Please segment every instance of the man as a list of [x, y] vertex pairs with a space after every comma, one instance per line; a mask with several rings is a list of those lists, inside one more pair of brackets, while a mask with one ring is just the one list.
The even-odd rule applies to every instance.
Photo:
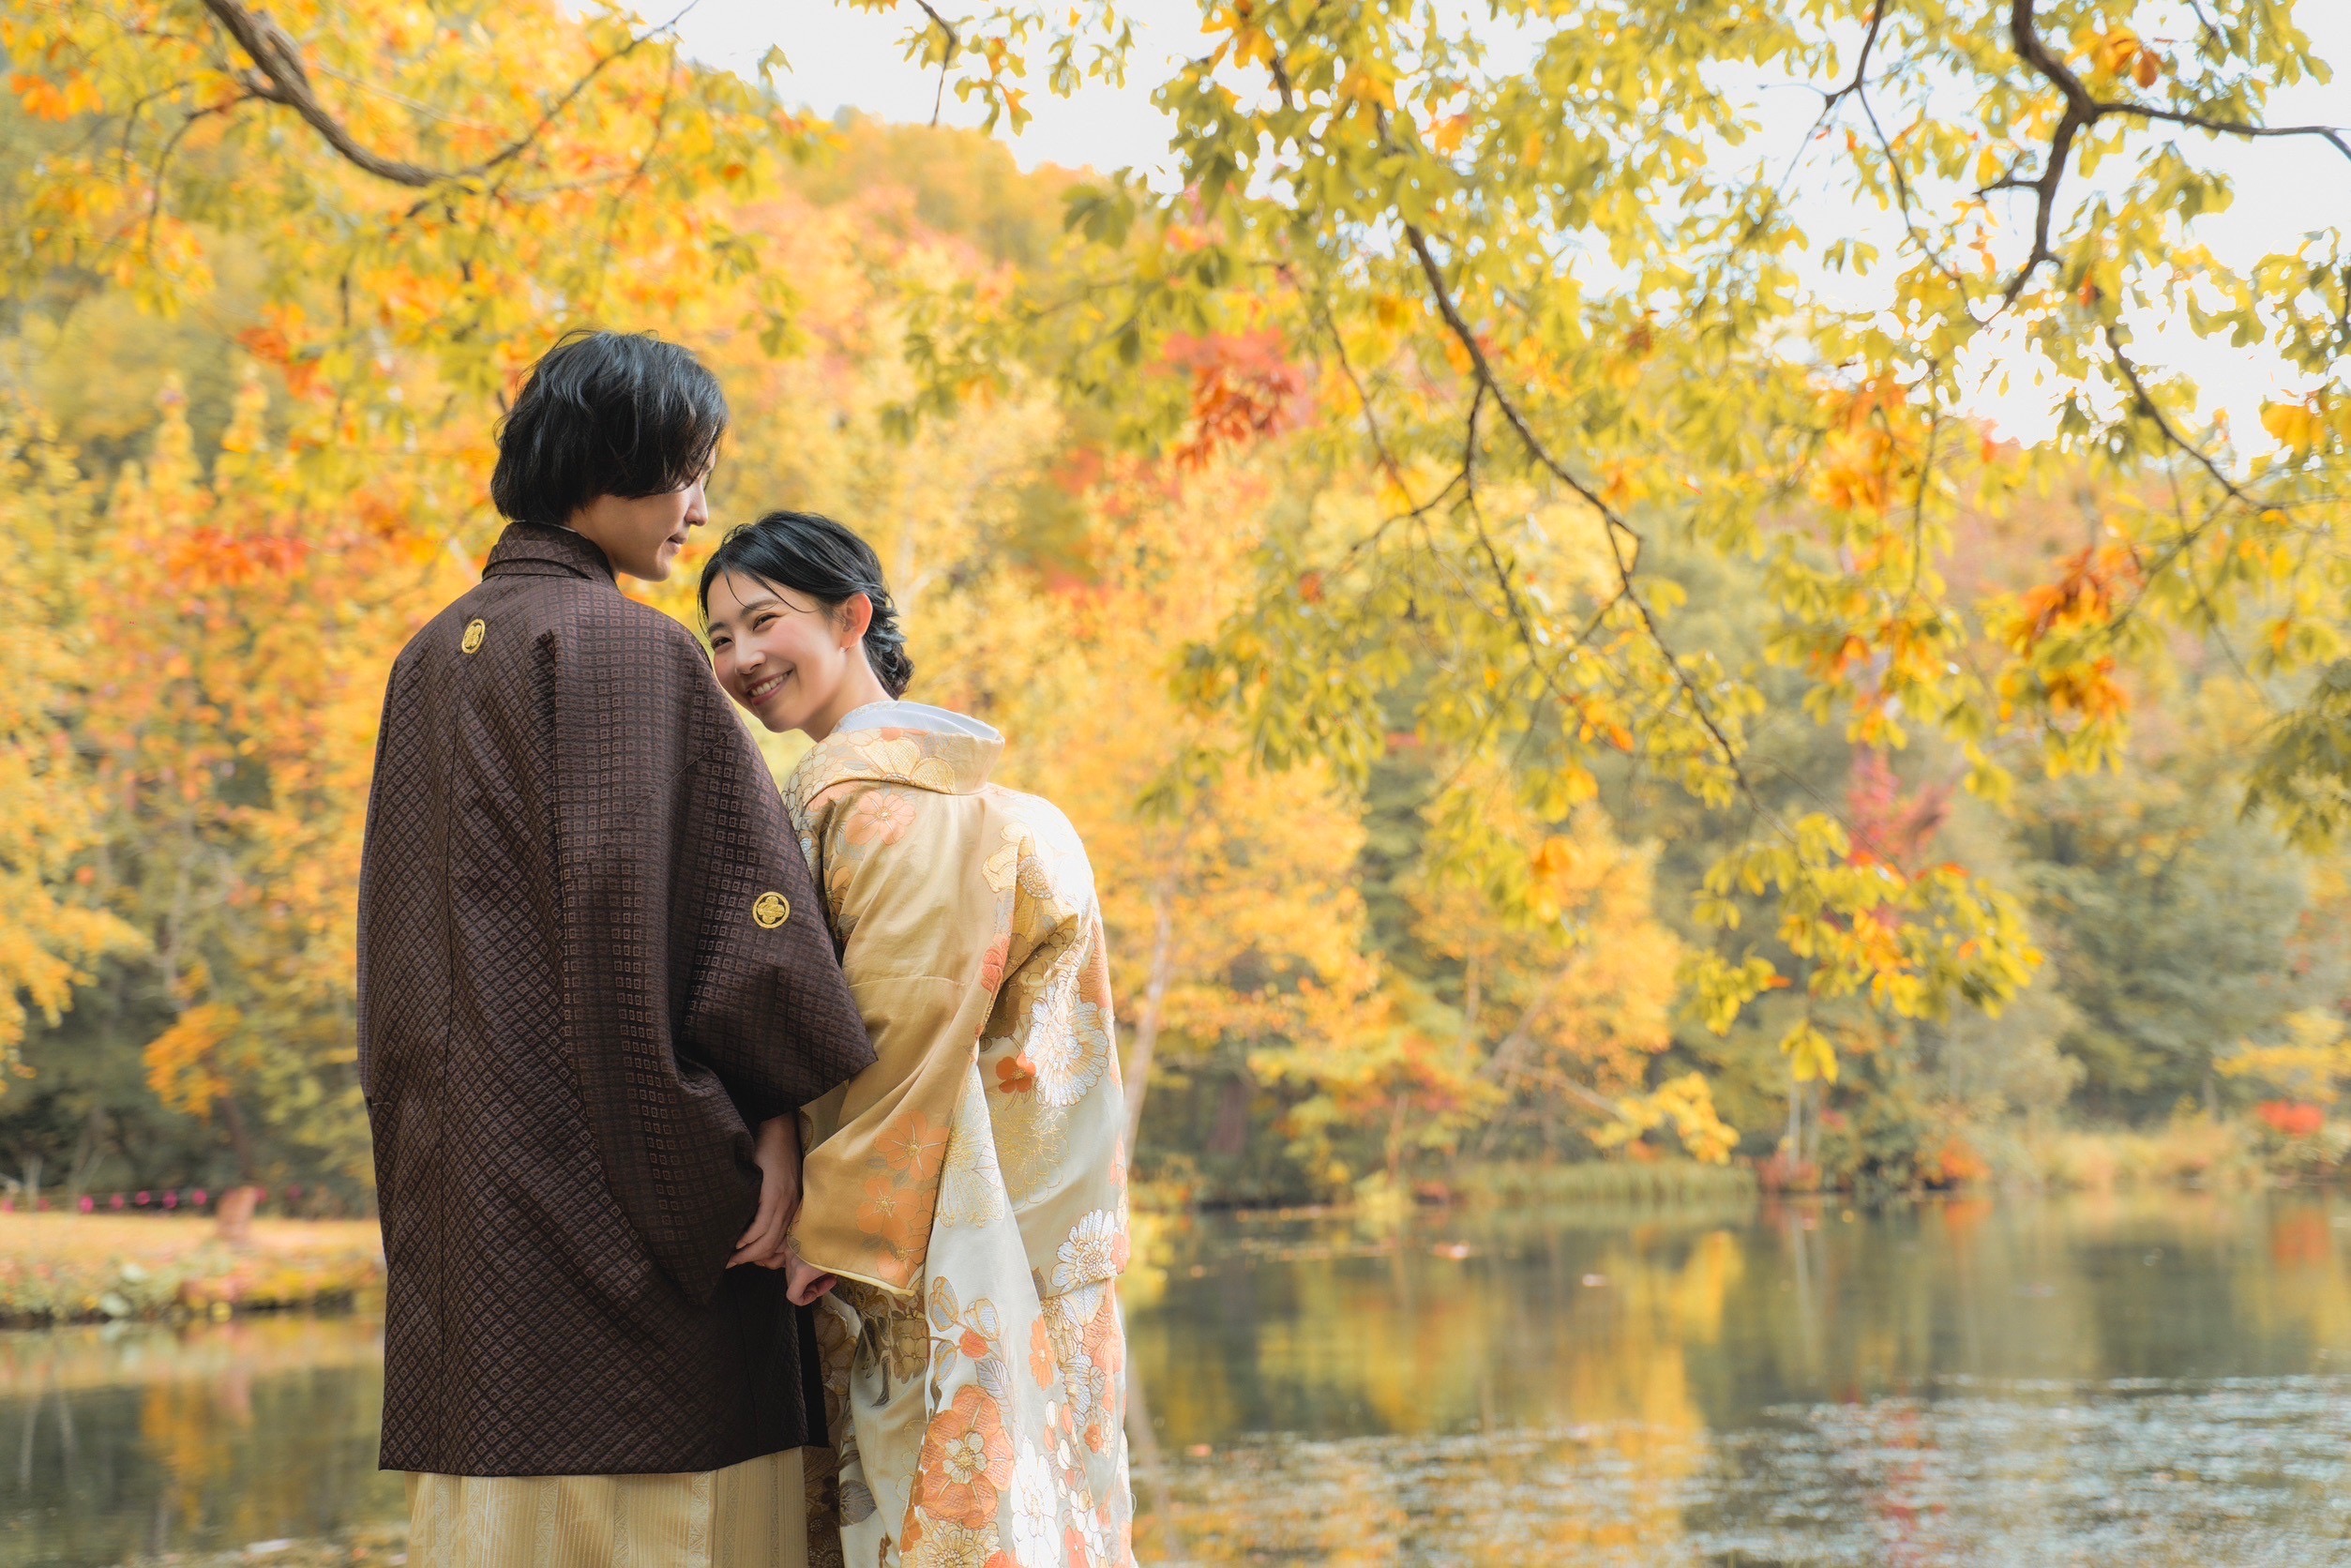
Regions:
[[388, 1268], [383, 1466], [411, 1472], [412, 1559], [424, 1568], [802, 1561], [806, 1553], [800, 1449], [822, 1440], [803, 1321], [784, 1300], [784, 1229], [798, 1197], [797, 1110], [874, 1060], [777, 792], [691, 633], [619, 593], [614, 572], [660, 580], [706, 511], [703, 486], [728, 415], [716, 380], [680, 347], [602, 332], [566, 339], [535, 367], [502, 432], [491, 498], [509, 521], [476, 586], [425, 626], [398, 658], [389, 683], [369, 805], [359, 907], [359, 1067], [371, 1115]]

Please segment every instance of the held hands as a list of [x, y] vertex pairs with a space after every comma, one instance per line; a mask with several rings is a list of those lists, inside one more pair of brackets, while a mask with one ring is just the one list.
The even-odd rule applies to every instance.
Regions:
[[833, 1289], [837, 1283], [837, 1276], [818, 1269], [802, 1259], [787, 1238], [787, 1296], [793, 1305], [806, 1306]]
[[740, 1238], [727, 1267], [749, 1264], [773, 1269], [786, 1266], [786, 1236], [799, 1206], [801, 1192], [801, 1153], [796, 1114], [790, 1113], [763, 1122], [756, 1132], [754, 1160], [761, 1172], [761, 1192], [752, 1224]]
[[753, 1222], [740, 1239], [728, 1266], [751, 1265], [787, 1271], [787, 1296], [795, 1305], [808, 1305], [834, 1288], [837, 1278], [805, 1262], [791, 1246], [789, 1232], [800, 1203], [802, 1156], [796, 1114], [788, 1114], [764, 1122], [756, 1133], [754, 1159], [761, 1173], [761, 1192]]

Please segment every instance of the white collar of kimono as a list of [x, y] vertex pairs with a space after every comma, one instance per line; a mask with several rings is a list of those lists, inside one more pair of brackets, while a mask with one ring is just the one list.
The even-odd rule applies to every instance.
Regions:
[[836, 728], [836, 734], [882, 728], [908, 729], [1001, 743], [1003, 737], [993, 727], [963, 715], [934, 706], [897, 700], [871, 702], [850, 712]]

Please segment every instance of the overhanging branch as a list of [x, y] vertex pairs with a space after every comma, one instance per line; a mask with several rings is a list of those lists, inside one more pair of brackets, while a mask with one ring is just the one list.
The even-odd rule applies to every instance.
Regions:
[[2029, 181], [2012, 173], [1985, 188], [2027, 188], [2036, 194], [2033, 249], [2003, 292], [2003, 304], [2012, 303], [2042, 263], [2057, 260], [2048, 244], [2057, 201], [2074, 143], [2081, 132], [2110, 117], [2134, 118], [2179, 125], [2250, 139], [2308, 137], [2322, 140], [2351, 159], [2351, 140], [2341, 128], [2325, 126], [2263, 127], [2152, 104], [2099, 98], [2067, 63], [2038, 33], [2034, 0], [2011, 0], [2010, 29], [2018, 58], [2058, 91], [2065, 102], [2039, 175]]
[[958, 30], [927, 0], [914, 0], [917, 6], [940, 30], [944, 38], [930, 125], [935, 128], [939, 123], [943, 103], [943, 93], [952, 64], [960, 45]]
[[1492, 398], [1532, 460], [1591, 506], [1602, 519], [1620, 598], [1638, 613], [1646, 636], [1664, 657], [1695, 716], [1713, 743], [1726, 768], [1751, 801], [1758, 800], [1744, 772], [1741, 752], [1720, 725], [1704, 696], [1668, 642], [1635, 580], [1641, 536], [1600, 494], [1552, 454], [1494, 371], [1478, 337], [1463, 316], [1421, 229], [1408, 222], [1403, 229], [1443, 321], [1469, 358], [1474, 378], [1484, 394]]
[[254, 68], [233, 73], [251, 97], [292, 109], [345, 160], [371, 175], [407, 188], [421, 188], [475, 178], [512, 161], [530, 148], [551, 124], [603, 71], [674, 24], [675, 21], [633, 38], [620, 49], [599, 57], [540, 117], [528, 131], [486, 159], [456, 169], [438, 169], [385, 157], [363, 145], [318, 99], [294, 41], [264, 12], [248, 10], [234, 0], [202, 0], [206, 9], [236, 42]]

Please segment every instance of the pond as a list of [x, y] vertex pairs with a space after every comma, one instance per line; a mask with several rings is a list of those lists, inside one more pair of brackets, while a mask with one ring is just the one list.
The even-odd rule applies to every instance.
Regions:
[[[2351, 1563], [2351, 1202], [2164, 1195], [2056, 1202], [1948, 1201], [1858, 1213], [1831, 1202], [1707, 1210], [1424, 1214], [1388, 1232], [1333, 1216], [1212, 1216], [1164, 1224], [1129, 1309], [1135, 1383], [1151, 1424], [1135, 1459], [1142, 1560], [1208, 1564]], [[401, 1513], [398, 1483], [372, 1470], [381, 1352], [377, 1325], [358, 1317], [0, 1335], [0, 1565], [108, 1565], [161, 1552], [328, 1536]]]
[[178, 1330], [130, 1326], [0, 1334], [0, 1564], [104, 1565], [188, 1546], [222, 1547], [323, 1536], [402, 1512], [402, 1485], [374, 1470], [381, 1406], [381, 1326], [359, 1319], [287, 1317], [204, 1324]]
[[2351, 1560], [2351, 1206], [2170, 1195], [2127, 1200], [2011, 1203], [1956, 1200], [1860, 1213], [1829, 1202], [1707, 1214], [1508, 1214], [1423, 1221], [1394, 1241], [1331, 1223], [1223, 1221], [1180, 1236], [1160, 1300], [1136, 1316], [1135, 1359], [1157, 1451], [1137, 1465], [1148, 1557], [1202, 1563], [2304, 1563]]

